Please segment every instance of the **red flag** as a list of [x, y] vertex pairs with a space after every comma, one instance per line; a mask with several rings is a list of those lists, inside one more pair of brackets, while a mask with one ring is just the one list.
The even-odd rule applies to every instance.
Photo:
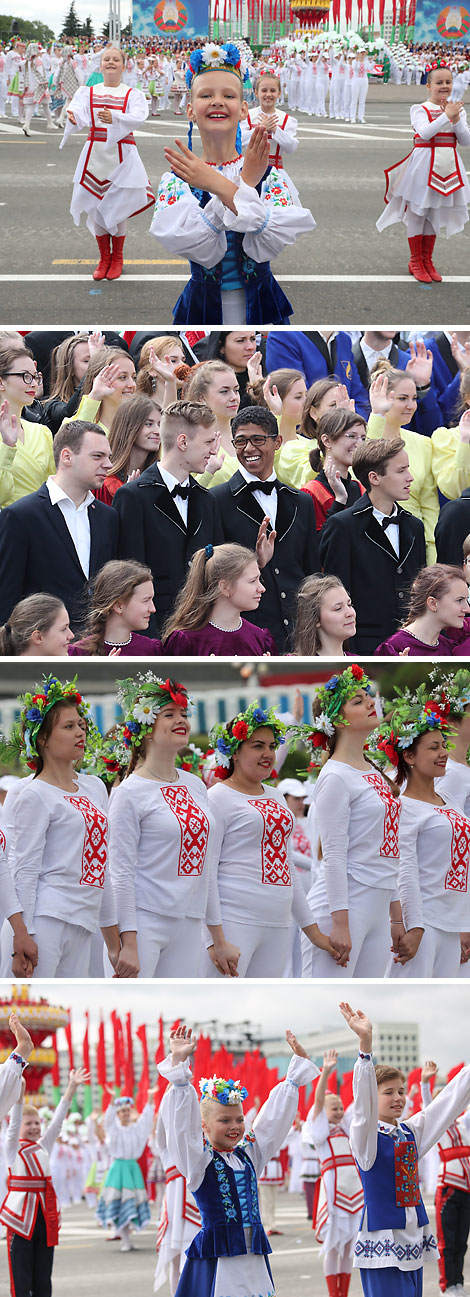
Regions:
[[106, 1087], [107, 1081], [106, 1056], [104, 1026], [103, 1020], [100, 1019], [98, 1034], [98, 1041], [96, 1054], [97, 1074], [97, 1079], [98, 1083], [102, 1088], [102, 1095], [101, 1106], [103, 1113], [111, 1101], [111, 1097]]
[[385, 5], [385, 0], [379, 0], [379, 20], [380, 26], [383, 26], [384, 21]]
[[126, 1015], [126, 1056], [124, 1082], [125, 1094], [133, 1098], [135, 1081], [134, 1075], [133, 1054], [132, 1031], [131, 1012]]
[[136, 1031], [136, 1035], [142, 1046], [143, 1055], [141, 1075], [136, 1098], [136, 1106], [139, 1112], [142, 1111], [147, 1101], [147, 1095], [150, 1083], [149, 1064], [148, 1049], [145, 1025], [141, 1025]]
[[462, 1062], [457, 1065], [450, 1070], [447, 1075], [447, 1082], [450, 1082], [461, 1070], [466, 1065]]
[[124, 1048], [122, 1024], [116, 1012], [112, 1010], [111, 1017], [113, 1030], [114, 1044], [114, 1083], [116, 1087], [120, 1089], [122, 1075], [124, 1068]]
[[52, 1067], [51, 1076], [53, 1086], [58, 1087], [60, 1083], [59, 1062], [57, 1046], [57, 1035], [54, 1031], [52, 1034], [52, 1046], [55, 1052], [55, 1060]]
[[90, 1072], [90, 1065], [89, 1042], [89, 1013], [87, 1010], [85, 1013], [86, 1027], [83, 1042], [83, 1066], [89, 1074]]
[[374, 16], [374, 6], [375, 0], [368, 0], [368, 21], [369, 25], [372, 25]]
[[72, 1040], [71, 1031], [71, 1024], [70, 1017], [68, 1022], [64, 1029], [67, 1042], [69, 1057], [70, 1068], [74, 1070], [74, 1060]]
[[[163, 1027], [163, 1020], [161, 1016], [159, 1019], [159, 1034], [157, 1046], [155, 1052], [155, 1062], [158, 1064], [165, 1056], [164, 1036]], [[158, 1110], [164, 1093], [168, 1084], [167, 1080], [159, 1074], [158, 1079], [158, 1087], [154, 1097], [154, 1101], [155, 1109]]]
[[337, 1078], [337, 1072], [336, 1067], [330, 1074], [327, 1081], [327, 1086], [326, 1088], [328, 1093], [337, 1094], [338, 1089]]
[[353, 1071], [343, 1072], [343, 1076], [340, 1088], [340, 1095], [345, 1112], [353, 1100]]

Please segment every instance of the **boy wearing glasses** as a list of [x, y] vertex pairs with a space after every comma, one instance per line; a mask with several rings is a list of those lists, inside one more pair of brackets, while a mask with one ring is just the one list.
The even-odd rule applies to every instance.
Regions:
[[259, 552], [260, 526], [265, 532], [263, 579], [265, 590], [261, 608], [246, 614], [248, 621], [269, 628], [281, 654], [288, 649], [293, 626], [296, 591], [306, 576], [320, 571], [315, 515], [311, 499], [306, 494], [278, 481], [274, 467], [275, 452], [282, 446], [276, 419], [268, 408], [252, 406], [240, 410], [232, 422], [232, 443], [240, 467], [228, 482], [212, 489], [210, 494], [218, 506], [224, 541], [238, 543]]

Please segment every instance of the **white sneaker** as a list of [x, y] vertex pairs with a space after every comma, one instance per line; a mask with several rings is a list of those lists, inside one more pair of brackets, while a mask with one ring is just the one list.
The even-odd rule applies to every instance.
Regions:
[[27, 124], [22, 124], [22, 129], [25, 135], [25, 136], [29, 137], [31, 136], [31, 132], [27, 126], [25, 125]]
[[129, 1242], [125, 1242], [121, 1244], [120, 1248], [120, 1252], [130, 1252], [132, 1249], [131, 1245]]

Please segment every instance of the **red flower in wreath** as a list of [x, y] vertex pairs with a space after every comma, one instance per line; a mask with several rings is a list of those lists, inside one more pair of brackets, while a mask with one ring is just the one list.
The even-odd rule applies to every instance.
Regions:
[[213, 771], [214, 777], [219, 780], [226, 780], [229, 776], [229, 769], [223, 766], [216, 766]]
[[248, 726], [246, 722], [242, 720], [240, 720], [233, 725], [232, 730], [233, 737], [242, 743], [248, 736]]
[[26, 764], [30, 770], [36, 770], [37, 766], [37, 759], [30, 759], [26, 761]]
[[115, 772], [119, 771], [120, 766], [118, 761], [114, 758], [107, 757], [103, 757], [103, 760], [107, 768], [111, 772]]
[[48, 701], [46, 695], [42, 694], [37, 694], [33, 696], [33, 703], [38, 704], [42, 704], [46, 705]]
[[186, 708], [188, 704], [187, 693], [183, 692], [184, 687], [173, 681], [168, 678], [164, 683], [164, 689], [169, 693], [171, 698], [175, 705], [182, 708]]
[[319, 748], [326, 749], [327, 745], [327, 738], [322, 732], [316, 732], [309, 736], [311, 741], [314, 748]]
[[377, 745], [378, 749], [380, 749], [388, 759], [393, 766], [398, 767], [398, 755], [394, 746], [395, 737], [392, 730], [389, 739], [383, 738], [379, 739]]
[[362, 679], [364, 673], [362, 668], [356, 664], [351, 665], [351, 672], [354, 679], [358, 681]]

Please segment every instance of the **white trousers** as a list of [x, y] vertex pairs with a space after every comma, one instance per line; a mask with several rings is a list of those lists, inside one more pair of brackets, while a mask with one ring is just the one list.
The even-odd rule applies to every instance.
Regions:
[[[237, 946], [241, 952], [238, 968], [239, 977], [282, 977], [289, 948], [291, 933], [290, 927], [269, 928], [264, 925], [245, 924], [223, 917], [223, 928], [226, 939]], [[218, 972], [211, 960], [207, 950], [204, 950], [200, 961], [199, 976], [206, 978], [221, 978], [225, 975]]]
[[[155, 913], [137, 908], [137, 944], [141, 978], [156, 977], [197, 977], [202, 944], [201, 919], [174, 917]], [[105, 972], [112, 974], [111, 965], [105, 952]]]
[[54, 977], [58, 976], [79, 977], [88, 977], [92, 936], [91, 932], [82, 927], [51, 916], [37, 916], [34, 921], [34, 932], [39, 954], [38, 963], [34, 971], [34, 977]]
[[460, 970], [460, 933], [447, 932], [434, 927], [427, 926], [425, 930], [418, 950], [414, 958], [404, 965], [394, 964], [392, 955], [387, 966], [386, 977], [393, 979], [428, 978], [437, 977], [458, 977]]
[[[303, 933], [301, 938], [302, 950], [302, 976], [317, 978], [384, 977], [390, 949], [390, 932], [389, 907], [394, 894], [389, 890], [369, 887], [350, 877], [348, 881], [349, 909], [349, 926], [352, 943], [351, 953], [347, 967], [339, 967], [327, 952], [311, 946]], [[321, 931], [329, 935], [332, 927], [331, 914], [316, 915], [316, 920]]]
[[267, 1183], [258, 1183], [259, 1198], [262, 1222], [265, 1230], [270, 1230], [275, 1228], [276, 1220], [276, 1210], [279, 1186], [277, 1183]]
[[367, 77], [363, 78], [359, 78], [353, 77], [352, 82], [350, 108], [349, 116], [351, 121], [355, 121], [357, 113], [357, 119], [361, 122], [364, 120], [365, 104], [368, 90], [368, 82]]
[[246, 323], [246, 301], [245, 290], [241, 288], [229, 291], [221, 291], [223, 324], [236, 324], [240, 325]]

